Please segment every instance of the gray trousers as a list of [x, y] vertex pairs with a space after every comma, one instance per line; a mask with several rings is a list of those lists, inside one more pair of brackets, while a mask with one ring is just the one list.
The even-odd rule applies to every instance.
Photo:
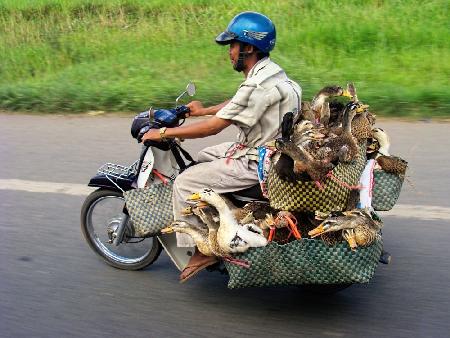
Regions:
[[[187, 169], [177, 177], [174, 182], [173, 193], [173, 211], [175, 220], [184, 220], [192, 223], [196, 223], [200, 222], [196, 216], [181, 216], [180, 211], [187, 206], [186, 199], [189, 195], [199, 191], [204, 188], [210, 188], [219, 194], [236, 191], [250, 187], [258, 183], [257, 166], [257, 161], [251, 160], [244, 156], [236, 159], [227, 159], [225, 154], [233, 142], [229, 142], [206, 148], [199, 152], [198, 157], [199, 163]], [[177, 245], [180, 247], [193, 247], [195, 244], [190, 236], [186, 234], [177, 233]]]

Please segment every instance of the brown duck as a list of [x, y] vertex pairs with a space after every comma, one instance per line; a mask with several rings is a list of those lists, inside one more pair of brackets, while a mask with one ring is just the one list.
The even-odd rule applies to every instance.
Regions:
[[326, 126], [328, 125], [330, 118], [330, 107], [329, 102], [326, 102], [327, 99], [334, 96], [342, 96], [351, 97], [348, 91], [339, 86], [333, 85], [335, 86], [327, 86], [323, 88], [316, 94], [311, 103], [311, 111], [314, 112], [314, 116], [315, 120], [312, 122], [319, 122]]
[[308, 234], [313, 238], [317, 236], [331, 232], [342, 231], [342, 236], [348, 243], [351, 249], [355, 250], [357, 246], [367, 246], [373, 243], [378, 237], [382, 224], [374, 220], [373, 219], [369, 211], [365, 209], [353, 209], [355, 210], [345, 212], [337, 215], [332, 215], [329, 217], [317, 227], [309, 232]]
[[327, 160], [317, 160], [301, 146], [296, 146], [292, 141], [286, 141], [282, 139], [276, 139], [276, 148], [282, 153], [290, 157], [294, 161], [293, 168], [293, 172], [295, 175], [299, 175], [307, 173], [313, 181], [321, 181], [332, 168], [333, 170], [333, 165]]
[[382, 170], [386, 171], [386, 172], [401, 176], [405, 175], [408, 164], [408, 162], [398, 157], [389, 154], [390, 142], [389, 137], [383, 129], [379, 128], [374, 128], [372, 134], [373, 138], [374, 138], [378, 141], [379, 145], [378, 153], [375, 157], [375, 159]]
[[331, 148], [331, 153], [332, 157], [329, 161], [334, 161], [338, 160], [341, 162], [349, 162], [356, 156], [359, 151], [357, 141], [352, 134], [352, 126], [351, 122], [356, 113], [357, 104], [351, 102], [346, 105], [344, 110], [343, 117], [343, 124], [342, 133], [339, 135], [335, 135], [331, 137], [324, 141], [324, 146]]

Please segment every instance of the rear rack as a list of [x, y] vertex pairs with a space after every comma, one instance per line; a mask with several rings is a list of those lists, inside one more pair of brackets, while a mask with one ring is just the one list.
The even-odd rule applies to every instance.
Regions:
[[124, 179], [136, 174], [137, 172], [138, 161], [135, 161], [132, 165], [128, 166], [129, 167], [111, 163], [107, 163], [101, 166], [98, 170], [98, 174], [104, 174], [109, 180], [109, 178]]

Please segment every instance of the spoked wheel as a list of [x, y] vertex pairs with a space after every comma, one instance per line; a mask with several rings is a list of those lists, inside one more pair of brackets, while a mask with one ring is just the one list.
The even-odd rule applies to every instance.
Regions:
[[162, 247], [156, 237], [146, 238], [134, 238], [132, 223], [128, 218], [122, 242], [118, 245], [113, 244], [113, 235], [123, 219], [128, 216], [123, 213], [124, 203], [124, 199], [121, 192], [105, 189], [98, 189], [89, 195], [86, 199], [81, 210], [81, 228], [84, 236], [90, 247], [109, 264], [117, 268], [127, 270], [137, 270], [145, 268], [154, 262], [161, 253]]

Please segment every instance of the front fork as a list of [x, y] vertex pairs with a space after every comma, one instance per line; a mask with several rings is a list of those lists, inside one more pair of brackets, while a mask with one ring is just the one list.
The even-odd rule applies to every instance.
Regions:
[[112, 243], [116, 246], [117, 246], [122, 242], [124, 235], [126, 226], [129, 220], [130, 216], [126, 213], [124, 213], [124, 216], [118, 226], [116, 230], [112, 235]]

